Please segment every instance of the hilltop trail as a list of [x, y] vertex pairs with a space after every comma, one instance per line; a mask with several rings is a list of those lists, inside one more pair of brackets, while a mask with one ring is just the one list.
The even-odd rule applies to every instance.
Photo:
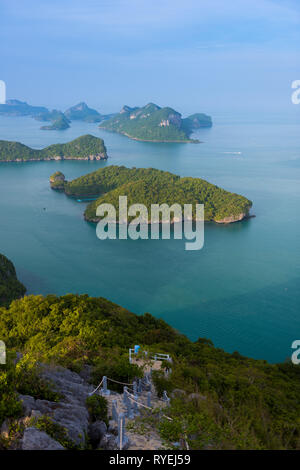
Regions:
[[[139, 406], [139, 416], [135, 417], [131, 419], [126, 417], [126, 435], [129, 439], [129, 443], [126, 447], [127, 450], [157, 450], [166, 448], [157, 431], [149, 419], [150, 412], [147, 408], [147, 393], [144, 392], [139, 395], [139, 402], [143, 404], [146, 407]], [[113, 401], [116, 401], [116, 405], [119, 413], [121, 412], [126, 415], [126, 407], [123, 401], [123, 395], [116, 392], [111, 392], [111, 394], [106, 397], [108, 402], [108, 415], [112, 417], [112, 405]], [[161, 401], [158, 397], [154, 386], [150, 378], [149, 390], [151, 387], [151, 408], [163, 408], [167, 405]], [[116, 422], [110, 421], [110, 429], [117, 431]]]
[[[53, 422], [65, 429], [67, 437], [75, 445], [83, 449], [88, 448], [93, 441], [93, 448], [114, 450], [118, 449], [117, 441], [118, 427], [116, 421], [112, 419], [112, 404], [115, 399], [118, 413], [126, 413], [126, 407], [123, 401], [123, 394], [112, 391], [106, 396], [108, 408], [108, 426], [101, 420], [92, 421], [87, 408], [86, 399], [92, 394], [94, 386], [89, 383], [90, 369], [87, 365], [80, 374], [60, 366], [51, 366], [42, 364], [41, 376], [52, 383], [53, 387], [61, 396], [60, 400], [56, 402], [35, 398], [29, 395], [19, 395], [23, 408], [23, 415], [18, 421], [23, 427], [23, 432], [12, 445], [10, 449], [29, 450], [61, 450], [65, 448], [44, 430], [38, 429], [32, 420], [47, 417]], [[147, 392], [151, 389], [151, 408], [163, 408], [166, 404], [158, 398], [150, 376], [146, 390], [139, 394], [139, 402], [146, 407], [139, 406], [139, 415], [131, 418], [125, 418], [125, 434], [129, 440], [123, 450], [156, 450], [165, 448], [163, 443], [151, 420], [151, 411], [147, 409]], [[2, 437], [9, 438], [9, 422], [5, 421], [1, 428], [0, 433]], [[133, 395], [133, 390], [128, 385], [128, 392]], [[102, 395], [99, 390], [96, 395]]]

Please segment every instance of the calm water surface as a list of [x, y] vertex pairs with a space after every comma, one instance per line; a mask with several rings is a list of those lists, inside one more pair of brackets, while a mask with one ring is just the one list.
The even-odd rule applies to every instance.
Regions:
[[[110, 158], [107, 162], [50, 162], [0, 163], [0, 251], [13, 260], [20, 278], [30, 293], [87, 293], [94, 296], [104, 296], [137, 313], [149, 312], [164, 319], [194, 340], [201, 336], [211, 338], [215, 345], [230, 352], [236, 350], [243, 354], [272, 361], [281, 361], [291, 354], [290, 346], [293, 340], [300, 338], [300, 215], [300, 142], [299, 121], [285, 116], [228, 116], [215, 116], [214, 128], [200, 131], [196, 135], [204, 144], [154, 144], [131, 141], [125, 137], [98, 130], [95, 124], [73, 123], [71, 128], [62, 132], [38, 130], [41, 123], [29, 118], [0, 118], [0, 139], [17, 140], [36, 148], [59, 142], [65, 142], [87, 132], [104, 138]], [[155, 167], [182, 175], [202, 177], [229, 190], [243, 194], [254, 202], [252, 211], [257, 217], [244, 222], [227, 226], [205, 225], [205, 247], [199, 252], [184, 251], [184, 240], [115, 240], [99, 241], [96, 237], [94, 225], [84, 222], [82, 215], [85, 205], [51, 190], [48, 183], [50, 174], [59, 169], [70, 179], [111, 164], [141, 167]]]

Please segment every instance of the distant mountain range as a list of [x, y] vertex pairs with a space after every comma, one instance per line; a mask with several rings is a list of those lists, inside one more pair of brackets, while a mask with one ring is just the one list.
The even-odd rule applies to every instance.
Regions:
[[83, 102], [71, 107], [64, 112], [54, 109], [55, 110], [50, 110], [45, 107], [28, 105], [28, 103], [13, 99], [14, 100], [7, 100], [6, 104], [0, 104], [0, 115], [9, 116], [29, 116], [41, 121], [52, 122], [52, 124], [40, 127], [43, 130], [63, 130], [69, 127], [70, 122], [76, 120], [88, 122], [100, 122], [106, 119], [112, 118], [115, 114], [102, 115], [96, 109], [89, 108], [87, 104]]
[[32, 106], [24, 102], [14, 99], [6, 100], [6, 104], [0, 104], [0, 115], [13, 116], [29, 116], [34, 117], [40, 114], [49, 112], [46, 107], [36, 106]]
[[71, 121], [81, 121], [91, 123], [100, 123], [99, 128], [119, 133], [136, 140], [155, 142], [200, 142], [191, 138], [191, 134], [196, 130], [203, 127], [212, 127], [212, 118], [204, 113], [196, 113], [185, 118], [177, 111], [170, 107], [161, 107], [153, 103], [149, 103], [142, 107], [130, 107], [125, 105], [119, 113], [107, 114], [105, 115], [90, 107], [83, 101], [69, 108], [64, 112], [56, 109], [50, 110], [45, 107], [39, 106], [33, 106], [18, 100], [12, 99], [0, 105], [0, 115], [9, 116], [29, 116], [39, 121], [48, 122], [52, 124], [40, 126], [42, 130], [63, 130], [69, 128]]
[[183, 119], [180, 113], [169, 107], [162, 108], [153, 103], [149, 103], [143, 107], [134, 107], [124, 106], [119, 113], [115, 115], [110, 119], [101, 122], [99, 127], [111, 131], [123, 134], [133, 139], [137, 140], [157, 142], [199, 142], [190, 138], [193, 131], [202, 127], [212, 127], [212, 117], [202, 113], [197, 113]]

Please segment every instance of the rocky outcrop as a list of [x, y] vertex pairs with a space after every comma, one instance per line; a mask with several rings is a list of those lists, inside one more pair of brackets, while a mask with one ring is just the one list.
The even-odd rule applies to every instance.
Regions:
[[107, 428], [106, 424], [102, 421], [97, 420], [89, 425], [89, 437], [92, 444], [92, 445], [96, 445], [101, 441], [102, 437], [106, 434], [107, 430]]
[[50, 185], [52, 189], [60, 190], [64, 190], [65, 182], [65, 175], [61, 172], [58, 171], [56, 172], [50, 176]]
[[167, 119], [162, 120], [159, 124], [160, 127], [166, 127], [171, 125], [169, 124], [172, 124], [178, 128], [180, 128], [181, 124], [181, 115], [178, 113], [172, 113], [170, 114], [169, 114]]
[[237, 222], [242, 220], [249, 216], [248, 215], [247, 213], [240, 213], [240, 214], [228, 216], [223, 218], [224, 219], [215, 219], [214, 221], [219, 224], [227, 224]]
[[76, 446], [84, 447], [86, 443], [86, 437], [88, 436], [90, 423], [89, 414], [86, 405], [86, 400], [93, 387], [85, 382], [79, 375], [67, 369], [60, 367], [51, 368], [44, 366], [43, 373], [43, 377], [54, 385], [55, 390], [63, 397], [59, 402], [53, 402], [46, 400], [35, 399], [27, 395], [20, 395], [19, 397], [23, 404], [23, 409], [24, 415], [31, 418], [39, 416], [39, 414], [48, 416], [54, 422], [65, 428], [69, 439], [74, 442]]
[[[0, 254], [0, 306], [4, 306], [8, 307], [12, 301], [12, 300], [20, 298], [25, 294], [26, 290], [22, 283], [18, 280], [15, 268], [12, 262], [7, 258], [4, 255]], [[6, 352], [1, 349], [1, 353], [0, 362], [2, 355]]]
[[61, 444], [50, 437], [46, 432], [38, 430], [34, 427], [30, 427], [25, 429], [23, 437], [21, 441], [21, 449], [24, 450], [64, 450], [64, 448]]

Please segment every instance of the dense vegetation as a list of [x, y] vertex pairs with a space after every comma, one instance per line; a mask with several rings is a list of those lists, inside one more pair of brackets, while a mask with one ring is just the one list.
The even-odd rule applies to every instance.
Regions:
[[[37, 399], [57, 401], [62, 397], [54, 391], [51, 383], [41, 377], [41, 372], [40, 367], [36, 360], [31, 355], [25, 355], [16, 362], [16, 355], [10, 351], [7, 355], [7, 359], [6, 364], [0, 364], [0, 428], [3, 421], [7, 418], [11, 420], [21, 417], [23, 413], [22, 408], [22, 404], [18, 398], [18, 394], [29, 395]], [[4, 444], [0, 435], [0, 451]]]
[[12, 300], [19, 298], [25, 294], [26, 290], [25, 288], [17, 278], [15, 269], [13, 263], [4, 256], [5, 255], [0, 254], [0, 305], [8, 306]]
[[189, 137], [193, 130], [202, 126], [207, 127], [212, 125], [211, 118], [203, 114], [195, 114], [185, 119], [181, 119], [181, 114], [169, 107], [162, 108], [152, 103], [150, 103], [145, 106], [140, 108], [136, 107], [132, 108], [124, 106], [119, 114], [116, 115], [112, 118], [101, 123], [99, 127], [108, 130], [121, 133], [135, 139], [148, 141], [195, 142]]
[[65, 182], [65, 177], [63, 173], [59, 171], [56, 171], [55, 173], [50, 176], [50, 185], [52, 189], [60, 190], [64, 190]]
[[[14, 350], [28, 353], [24, 358], [60, 363], [75, 370], [87, 363], [91, 364], [97, 372], [94, 383], [98, 384], [103, 370], [109, 371], [109, 377], [126, 382], [137, 374], [137, 366], [128, 365], [128, 348], [138, 343], [149, 351], [170, 353], [173, 359], [171, 375], [167, 378], [158, 372], [154, 379], [159, 393], [166, 389], [173, 398], [168, 413], [174, 421], [162, 420], [154, 424], [159, 426], [161, 435], [170, 441], [178, 441], [184, 436], [192, 449], [300, 449], [300, 443], [300, 368], [290, 363], [272, 365], [264, 361], [249, 359], [236, 353], [230, 354], [214, 347], [211, 341], [202, 338], [192, 342], [174, 330], [163, 321], [148, 314], [137, 316], [117, 305], [102, 298], [91, 298], [85, 295], [78, 296], [70, 294], [62, 297], [50, 296], [30, 296], [13, 302], [9, 308], [0, 308], [0, 332], [10, 352]], [[28, 371], [27, 367], [18, 366], [18, 372], [0, 368], [0, 420], [7, 416], [14, 416], [21, 412], [14, 391], [20, 387], [20, 374]], [[100, 403], [90, 403], [95, 413], [102, 413]], [[42, 393], [43, 387], [39, 386], [36, 395]], [[31, 383], [27, 377], [25, 383]]]
[[236, 216], [240, 214], [247, 214], [252, 204], [249, 200], [242, 196], [224, 190], [201, 179], [188, 177], [182, 178], [171, 173], [151, 168], [143, 169], [109, 166], [78, 178], [65, 184], [65, 192], [69, 195], [87, 196], [101, 194], [99, 198], [88, 205], [85, 212], [85, 219], [93, 221], [98, 220], [96, 216], [96, 207], [102, 203], [111, 203], [118, 209], [119, 195], [126, 195], [128, 199], [128, 206], [135, 203], [145, 204], [150, 215], [151, 204], [159, 204], [166, 203], [170, 205], [177, 203], [181, 205], [186, 204], [193, 204], [194, 214], [195, 217], [195, 204], [203, 203], [205, 207], [205, 220], [221, 220], [225, 217]]
[[107, 159], [106, 148], [102, 139], [89, 135], [84, 135], [65, 144], [54, 144], [39, 150], [33, 149], [18, 142], [15, 142], [0, 140], [0, 161], [18, 161], [35, 160], [52, 159], [56, 157], [63, 158], [87, 158], [90, 156], [95, 156], [99, 155]]

